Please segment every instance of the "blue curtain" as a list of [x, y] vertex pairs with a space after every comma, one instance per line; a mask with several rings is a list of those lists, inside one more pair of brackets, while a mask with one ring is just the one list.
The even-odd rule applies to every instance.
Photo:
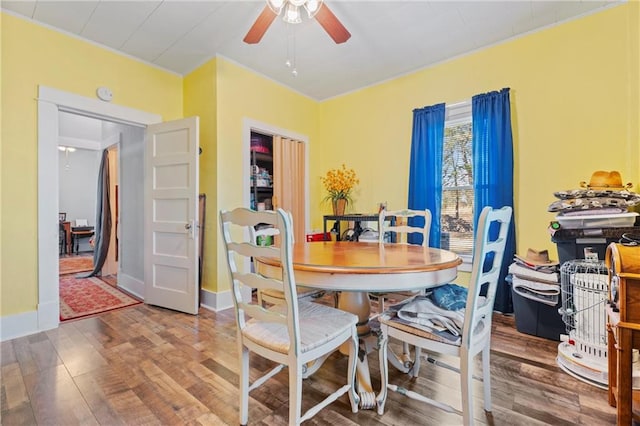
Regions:
[[[439, 218], [441, 210], [442, 186], [442, 157], [444, 134], [445, 112], [445, 103], [435, 105], [413, 110], [413, 127], [411, 151], [409, 182], [408, 208], [419, 210], [430, 209], [433, 219], [431, 224], [429, 244], [432, 247], [440, 247], [440, 239], [441, 231]], [[422, 235], [410, 234], [407, 241], [414, 244], [421, 244]], [[415, 222], [411, 222], [412, 225], [423, 225]]]
[[[473, 131], [472, 138], [475, 207], [474, 205], [474, 230], [483, 207], [488, 206], [495, 208], [506, 206], [513, 206], [513, 171], [514, 167], [512, 130], [511, 126], [509, 88], [474, 96], [472, 100], [472, 109]], [[505, 282], [508, 266], [513, 259], [515, 252], [515, 222], [512, 218], [507, 244], [505, 250], [501, 274], [497, 289], [494, 310], [506, 313], [514, 312], [509, 285]], [[489, 237], [495, 238], [496, 234]]]

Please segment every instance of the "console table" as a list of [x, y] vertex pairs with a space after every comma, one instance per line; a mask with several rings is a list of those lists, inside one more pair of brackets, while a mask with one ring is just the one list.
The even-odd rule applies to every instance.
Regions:
[[[326, 242], [327, 238], [327, 221], [334, 221], [334, 225], [332, 229], [335, 229], [336, 233], [336, 240], [341, 241], [340, 221], [354, 221], [354, 236], [356, 241], [358, 241], [358, 237], [362, 232], [363, 230], [360, 224], [362, 222], [374, 221], [377, 224], [379, 217], [378, 213], [372, 214], [356, 214], [332, 215], [323, 215], [323, 234]], [[395, 216], [389, 216], [385, 218], [393, 224], [395, 223]]]
[[82, 238], [91, 238], [94, 234], [94, 230], [80, 229], [82, 230], [74, 230], [72, 227], [71, 234], [71, 246], [72, 254], [74, 250], [74, 244], [75, 246], [75, 253], [79, 255], [79, 240]]

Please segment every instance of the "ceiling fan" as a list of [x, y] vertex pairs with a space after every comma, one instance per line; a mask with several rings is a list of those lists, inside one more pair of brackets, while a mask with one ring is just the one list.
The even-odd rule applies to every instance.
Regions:
[[307, 11], [309, 18], [315, 18], [332, 39], [338, 44], [346, 42], [351, 36], [349, 32], [322, 0], [266, 0], [267, 4], [250, 29], [243, 40], [246, 44], [257, 44], [262, 38], [271, 24], [278, 15], [283, 11], [283, 21], [290, 23], [301, 23], [300, 13], [302, 8]]

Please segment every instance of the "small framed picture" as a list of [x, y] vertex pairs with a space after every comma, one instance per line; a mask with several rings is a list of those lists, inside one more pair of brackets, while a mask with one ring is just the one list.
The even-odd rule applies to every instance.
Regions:
[[65, 222], [66, 220], [66, 213], [64, 213], [60, 212], [59, 215], [59, 222]]

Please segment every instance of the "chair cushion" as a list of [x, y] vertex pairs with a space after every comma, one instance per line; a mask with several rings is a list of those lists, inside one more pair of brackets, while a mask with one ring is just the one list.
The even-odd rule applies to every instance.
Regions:
[[[300, 301], [298, 302], [299, 312], [300, 348], [301, 353], [309, 351], [333, 339], [356, 324], [358, 320], [357, 316], [347, 312], [316, 303]], [[271, 323], [250, 319], [242, 331], [243, 337], [277, 352], [285, 354], [289, 351], [290, 341], [286, 324]], [[282, 313], [286, 312], [287, 306], [283, 304], [277, 304], [268, 309]]]

